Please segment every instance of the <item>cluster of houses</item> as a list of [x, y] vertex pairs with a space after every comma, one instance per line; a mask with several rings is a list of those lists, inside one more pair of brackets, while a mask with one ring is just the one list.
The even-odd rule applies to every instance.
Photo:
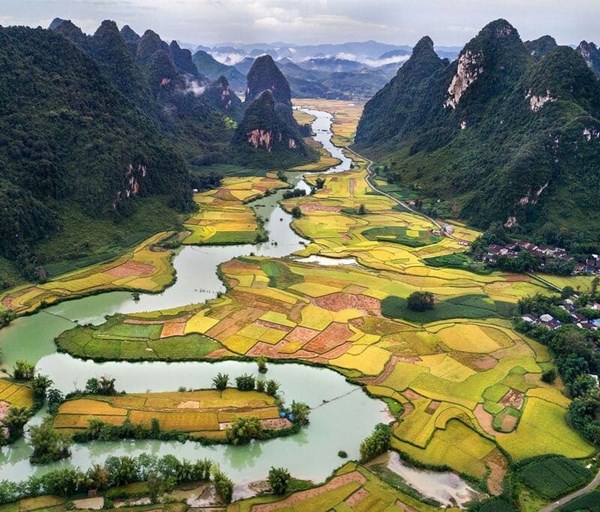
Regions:
[[[559, 307], [569, 313], [569, 314], [573, 320], [573, 325], [574, 325], [581, 329], [591, 330], [595, 331], [600, 329], [600, 319], [593, 320], [589, 320], [578, 312], [573, 300], [569, 299], [565, 299]], [[545, 327], [552, 330], [558, 329], [563, 323], [549, 314], [543, 314], [539, 316], [532, 314], [526, 314], [521, 317], [524, 321], [533, 325]], [[588, 307], [595, 310], [600, 310], [600, 303], [595, 303]]]
[[[556, 247], [541, 247], [531, 242], [521, 241], [505, 245], [490, 244], [487, 250], [482, 256], [482, 260], [486, 263], [492, 265], [496, 264], [499, 257], [504, 256], [508, 258], [516, 258], [522, 250], [526, 250], [541, 261], [541, 268], [543, 269], [545, 265], [552, 260], [567, 262], [573, 261], [573, 257], [565, 249]], [[592, 255], [583, 262], [576, 264], [574, 270], [573, 274], [595, 274], [600, 275], [600, 255]]]

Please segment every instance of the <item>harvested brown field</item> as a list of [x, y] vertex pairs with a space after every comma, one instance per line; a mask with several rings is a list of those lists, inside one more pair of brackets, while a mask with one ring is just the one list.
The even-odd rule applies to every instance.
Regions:
[[514, 389], [510, 389], [502, 398], [499, 403], [503, 405], [512, 407], [516, 409], [521, 409], [523, 405], [524, 401], [524, 394], [519, 391]]
[[357, 309], [371, 312], [379, 315], [381, 312], [381, 304], [379, 300], [368, 296], [341, 292], [337, 292], [317, 298], [313, 302], [322, 308], [337, 312], [347, 309]]
[[135, 276], [148, 275], [154, 271], [154, 267], [151, 265], [133, 261], [128, 261], [123, 264], [105, 271], [105, 273], [114, 277], [118, 278], [122, 278]]

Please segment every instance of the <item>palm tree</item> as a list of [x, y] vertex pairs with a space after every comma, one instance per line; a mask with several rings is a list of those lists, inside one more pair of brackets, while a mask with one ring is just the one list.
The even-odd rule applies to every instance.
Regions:
[[90, 487], [99, 490], [104, 490], [108, 488], [110, 481], [110, 475], [108, 471], [102, 466], [98, 464], [94, 464], [88, 471], [87, 475], [90, 481]]

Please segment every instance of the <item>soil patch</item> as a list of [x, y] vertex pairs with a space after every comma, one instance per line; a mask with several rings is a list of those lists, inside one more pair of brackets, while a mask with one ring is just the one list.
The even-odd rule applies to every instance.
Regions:
[[519, 410], [522, 408], [524, 401], [524, 394], [519, 391], [514, 389], [510, 389], [499, 402], [501, 404], [505, 406], [509, 406]]
[[427, 408], [426, 407], [425, 413], [432, 415], [439, 407], [440, 406], [440, 402], [438, 401], [431, 401]]
[[154, 267], [151, 265], [137, 262], [133, 261], [128, 261], [128, 262], [110, 269], [104, 272], [104, 273], [112, 276], [117, 278], [121, 278], [144, 275], [149, 275], [154, 271]]
[[172, 322], [168, 322], [164, 324], [160, 337], [165, 338], [175, 336], [183, 336], [185, 333], [186, 321]]
[[371, 494], [364, 488], [360, 488], [354, 493], [350, 496], [344, 501], [345, 504], [352, 508], [369, 496]]
[[512, 432], [515, 428], [518, 422], [518, 418], [514, 416], [506, 414], [503, 419], [501, 423], [502, 431], [505, 432]]
[[286, 337], [287, 340], [294, 342], [308, 342], [314, 338], [319, 334], [319, 331], [299, 326], [291, 331]]
[[323, 331], [315, 337], [304, 346], [305, 349], [321, 354], [327, 352], [344, 343], [354, 335], [345, 324], [337, 323], [332, 323]]
[[313, 300], [313, 302], [322, 308], [337, 312], [347, 309], [357, 309], [370, 312], [377, 315], [381, 315], [381, 304], [379, 300], [374, 298], [356, 294], [337, 292]]
[[411, 401], [414, 401], [423, 398], [423, 396], [409, 388], [402, 392], [402, 395], [406, 398]]
[[484, 409], [483, 404], [478, 404], [473, 411], [476, 418], [478, 422], [484, 431], [490, 435], [495, 436], [499, 433], [493, 428], [493, 416]]

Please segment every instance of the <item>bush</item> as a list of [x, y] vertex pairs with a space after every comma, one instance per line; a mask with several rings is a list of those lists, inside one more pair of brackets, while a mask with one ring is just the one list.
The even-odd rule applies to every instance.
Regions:
[[22, 360], [18, 360], [15, 364], [13, 372], [15, 380], [32, 380], [34, 377], [35, 369], [35, 365], [27, 361]]
[[30, 462], [34, 464], [43, 464], [63, 459], [69, 457], [71, 453], [68, 439], [58, 433], [53, 427], [51, 418], [47, 416], [41, 425], [31, 427], [29, 431], [31, 444], [34, 449], [30, 457]]
[[543, 372], [541, 378], [542, 381], [549, 384], [554, 383], [557, 377], [557, 372], [555, 368], [551, 368]]
[[227, 374], [218, 373], [216, 377], [213, 378], [213, 384], [217, 390], [225, 390], [228, 384], [229, 380], [229, 375]]
[[226, 504], [231, 503], [233, 492], [233, 483], [224, 473], [219, 470], [215, 470], [212, 476], [212, 480], [217, 496]]
[[259, 418], [253, 417], [249, 418], [239, 417], [226, 432], [226, 438], [229, 443], [236, 445], [248, 444], [253, 439], [261, 439], [263, 436], [263, 429]]
[[244, 374], [236, 378], [236, 385], [238, 390], [243, 391], [251, 391], [255, 389], [255, 379], [252, 375]]
[[367, 462], [387, 451], [391, 445], [392, 430], [390, 426], [385, 424], [381, 424], [376, 425], [373, 432], [370, 436], [363, 440], [360, 446], [360, 461], [363, 463]]
[[291, 475], [287, 469], [281, 467], [279, 468], [271, 467], [268, 476], [268, 481], [270, 488], [273, 493], [277, 495], [281, 495], [285, 494], [289, 485], [291, 479]]

